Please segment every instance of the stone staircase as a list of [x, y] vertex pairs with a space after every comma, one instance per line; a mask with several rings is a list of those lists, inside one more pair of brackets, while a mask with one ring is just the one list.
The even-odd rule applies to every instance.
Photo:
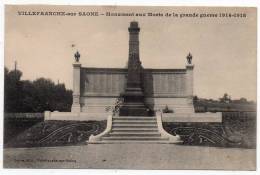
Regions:
[[112, 117], [111, 116], [112, 123], [111, 121], [111, 126], [108, 126], [107, 131], [104, 131], [104, 133], [98, 136], [91, 136], [89, 142], [87, 143], [170, 143], [170, 138], [162, 134], [158, 127], [157, 118], [154, 116], [122, 116], [114, 117], [116, 116]]
[[108, 135], [102, 137], [102, 141], [107, 141], [120, 142], [122, 141], [127, 142], [131, 142], [150, 141], [148, 142], [157, 141], [164, 141], [168, 139], [162, 138], [161, 139], [161, 135], [158, 130], [157, 124], [156, 117], [151, 117], [131, 116], [121, 116], [119, 117], [114, 117], [112, 123], [112, 128], [111, 132], [107, 134]]

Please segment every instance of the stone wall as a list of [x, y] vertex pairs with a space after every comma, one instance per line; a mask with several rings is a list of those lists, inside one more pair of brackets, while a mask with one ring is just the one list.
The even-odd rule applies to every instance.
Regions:
[[82, 68], [81, 71], [81, 96], [96, 97], [118, 97], [124, 90], [126, 80], [127, 70], [125, 69], [116, 69], [96, 68]]
[[147, 97], [183, 97], [187, 96], [186, 81], [186, 70], [184, 69], [145, 69], [144, 72], [144, 92]]
[[[152, 109], [163, 109], [166, 105], [175, 112], [186, 113], [190, 113], [194, 112], [192, 101], [192, 87], [187, 86], [189, 78], [186, 69], [144, 69], [142, 78], [146, 104]], [[81, 112], [98, 113], [105, 113], [114, 106], [117, 100], [124, 91], [127, 77], [127, 69], [113, 68], [81, 68], [80, 77], [80, 96]]]
[[[222, 122], [214, 121], [209, 122], [196, 118], [196, 121], [187, 122], [179, 122], [175, 120], [177, 119], [165, 120], [163, 122], [163, 126], [165, 130], [169, 133], [173, 135], [179, 135], [183, 141], [183, 144], [192, 145], [216, 146], [227, 147], [250, 148], [256, 148], [256, 112], [222, 112]], [[208, 113], [196, 113], [197, 116], [202, 116]], [[210, 119], [208, 116], [207, 120]]]
[[[127, 74], [127, 69], [107, 68], [81, 68], [81, 96], [119, 96], [120, 93], [124, 92]], [[143, 75], [143, 83], [145, 95], [148, 97], [170, 97], [168, 96], [175, 97], [183, 97], [187, 96], [186, 79], [186, 69], [145, 69]]]

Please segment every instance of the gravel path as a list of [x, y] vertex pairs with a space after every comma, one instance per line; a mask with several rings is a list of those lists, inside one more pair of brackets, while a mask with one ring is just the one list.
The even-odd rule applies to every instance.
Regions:
[[256, 149], [226, 148], [205, 147], [191, 146], [185, 146], [169, 144], [89, 144], [91, 145], [79, 146], [32, 148], [10, 148], [4, 149], [4, 167], [7, 168], [79, 168], [112, 169], [214, 169], [237, 170], [255, 170], [256, 164]]

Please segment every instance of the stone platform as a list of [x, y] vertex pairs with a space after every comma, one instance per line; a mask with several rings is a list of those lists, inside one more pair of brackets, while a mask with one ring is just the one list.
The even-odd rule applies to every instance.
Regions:
[[[205, 113], [162, 113], [162, 121], [165, 122], [188, 122], [192, 123], [195, 122], [202, 123], [200, 122], [209, 123], [221, 123], [222, 121], [222, 113], [218, 112], [219, 113], [214, 113], [209, 112]], [[46, 111], [44, 114], [44, 120], [65, 120], [86, 121], [96, 120], [95, 121], [107, 120], [108, 116], [113, 114], [111, 113], [92, 113], [82, 112], [78, 113], [70, 112], [54, 112]]]
[[196, 122], [203, 123], [218, 123], [222, 122], [222, 117], [221, 113], [182, 113], [177, 114], [171, 113], [165, 113], [157, 112], [155, 116], [117, 116], [109, 115], [108, 118], [104, 118], [105, 115], [98, 115], [94, 113], [75, 113], [45, 112], [45, 120], [75, 120], [79, 121], [94, 120], [107, 120], [107, 126], [105, 131], [98, 135], [94, 136], [95, 135], [90, 136], [88, 143], [132, 143], [130, 142], [139, 143], [177, 143], [181, 142], [179, 136], [174, 136], [166, 132], [163, 127], [163, 122], [177, 122], [192, 123]]
[[223, 113], [219, 112], [214, 113], [208, 112], [204, 113], [175, 113], [163, 113], [162, 116], [162, 121], [164, 122], [168, 122], [185, 123], [221, 123], [222, 121], [222, 114]]

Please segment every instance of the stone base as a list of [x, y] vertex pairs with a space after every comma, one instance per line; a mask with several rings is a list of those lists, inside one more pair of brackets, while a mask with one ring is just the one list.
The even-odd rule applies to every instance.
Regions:
[[136, 90], [136, 92], [134, 88], [128, 88], [124, 94], [122, 94], [122, 96], [124, 99], [123, 105], [121, 107], [119, 113], [120, 116], [148, 116], [150, 111], [148, 107], [145, 106], [144, 101], [144, 96], [141, 90], [141, 89]]
[[148, 97], [146, 98], [145, 99], [145, 104], [147, 104], [149, 108], [154, 110], [154, 111], [158, 110], [162, 110], [166, 108], [167, 105], [168, 109], [174, 111], [172, 112], [176, 114], [179, 113], [195, 113], [192, 98], [184, 97], [171, 97], [173, 98], [165, 97]]
[[222, 121], [222, 113], [220, 112], [215, 113], [207, 112], [205, 113], [181, 113], [177, 114], [173, 113], [162, 113], [162, 121], [165, 122], [183, 123], [221, 123]]
[[45, 111], [44, 114], [44, 120], [60, 120], [64, 121], [68, 120], [81, 121], [98, 121], [107, 120], [107, 116], [109, 115], [113, 115], [110, 113], [96, 113], [78, 112], [55, 112]]
[[81, 112], [81, 106], [79, 105], [73, 104], [71, 110], [71, 112], [75, 112], [73, 113], [77, 112]]
[[[149, 97], [145, 97], [144, 100], [145, 107], [154, 111], [159, 110], [163, 110], [166, 106], [166, 104], [171, 111], [172, 109], [175, 114], [180, 113], [194, 113], [194, 108], [192, 103], [192, 99], [186, 98], [187, 97], [182, 98], [178, 97], [174, 98], [160, 97], [153, 97], [155, 98]], [[116, 102], [119, 97], [120, 96], [107, 97], [103, 96], [95, 97], [87, 96], [83, 96], [80, 101], [81, 105], [81, 112], [92, 113], [106, 113], [113, 110], [116, 104]]]
[[119, 114], [121, 116], [149, 116], [150, 114], [150, 113], [149, 109], [144, 106], [138, 106], [124, 105], [126, 106], [122, 106], [120, 109]]

